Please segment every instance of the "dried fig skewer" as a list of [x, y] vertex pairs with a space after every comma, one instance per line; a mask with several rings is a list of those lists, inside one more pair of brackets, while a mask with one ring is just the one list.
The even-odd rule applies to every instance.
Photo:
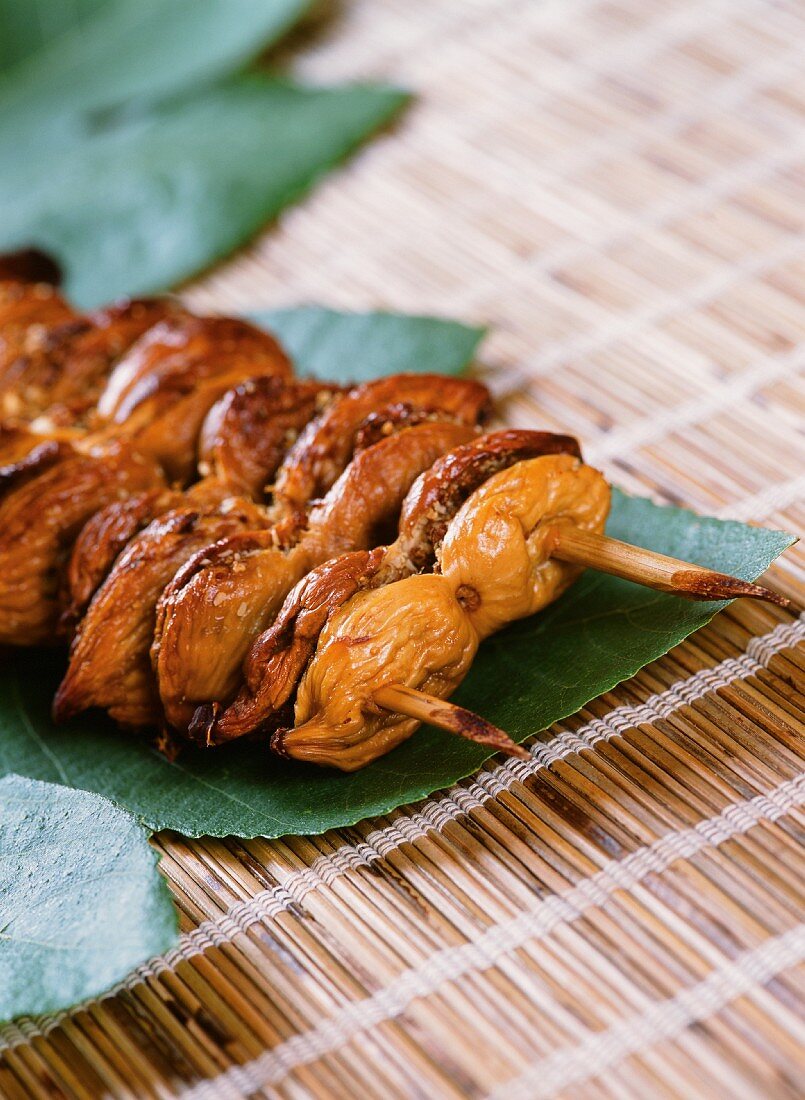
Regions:
[[[275, 550], [279, 541], [298, 542], [307, 520], [296, 507], [277, 529], [270, 522], [282, 509], [247, 506], [246, 498], [235, 498], [209, 507], [184, 508], [164, 516], [138, 535], [122, 554], [104, 583], [100, 586], [79, 629], [68, 673], [56, 699], [55, 713], [62, 718], [90, 705], [106, 707], [118, 721], [131, 726], [159, 720], [148, 656], [157, 599], [174, 576], [195, 554], [208, 561], [208, 548], [227, 536], [246, 546], [255, 544]], [[388, 497], [377, 456], [370, 455], [371, 448], [359, 456], [349, 480], [319, 507], [303, 553], [327, 554], [328, 538], [373, 538], [373, 524], [383, 514], [373, 496]], [[204, 602], [194, 617], [192, 629], [201, 628], [198, 644], [191, 649], [195, 668], [201, 661], [203, 675], [212, 675], [231, 658], [227, 645], [215, 651], [203, 624], [225, 622], [228, 613], [234, 613], [234, 627], [242, 630], [246, 620], [244, 595], [233, 609], [217, 593], [211, 609]], [[422, 439], [417, 447], [412, 441], [404, 462], [417, 464], [412, 474], [401, 478], [400, 496], [417, 473], [447, 448], [466, 438], [470, 429], [452, 422], [420, 424]], [[462, 416], [476, 417], [476, 409], [487, 402], [486, 391], [474, 383], [454, 381], [445, 397]], [[283, 553], [271, 558], [272, 567], [279, 570], [282, 595], [297, 579], [307, 560], [300, 549], [291, 560]], [[266, 615], [271, 605], [260, 595], [259, 614]], [[350, 529], [350, 520], [366, 523], [359, 533]], [[125, 669], [125, 676], [116, 675], [114, 661]], [[331, 411], [327, 408], [318, 420], [328, 419]], [[187, 495], [190, 504], [200, 484]], [[350, 391], [334, 403], [353, 398]], [[290, 582], [282, 579], [291, 567]], [[431, 442], [422, 450], [426, 433]], [[299, 461], [299, 450], [293, 450], [294, 461]], [[419, 377], [415, 385], [420, 389], [425, 385]], [[180, 677], [192, 671], [176, 670]], [[360, 516], [350, 513], [351, 503]]]
[[448, 525], [466, 499], [491, 476], [525, 459], [548, 454], [579, 455], [578, 443], [571, 437], [536, 431], [508, 430], [484, 435], [444, 455], [414, 483], [403, 504], [397, 539], [390, 545], [367, 552], [353, 552], [331, 560], [312, 570], [290, 593], [272, 626], [255, 640], [243, 665], [244, 685], [231, 705], [225, 709], [220, 703], [215, 709], [215, 720], [207, 732], [209, 745], [220, 743], [275, 724], [293, 694], [327, 621], [357, 592], [386, 585], [434, 566], [436, 553]]
[[[480, 640], [509, 621], [542, 608], [588, 567], [692, 599], [757, 598], [788, 606], [784, 597], [750, 583], [605, 537], [603, 478], [580, 463], [577, 448], [557, 446], [536, 473], [532, 454], [506, 463], [476, 492], [458, 478], [454, 494], [415, 497], [394, 546], [345, 556], [309, 576], [246, 663], [246, 688], [226, 711], [217, 698], [197, 703], [213, 690], [192, 648], [171, 668], [168, 642], [200, 592], [208, 591], [215, 621], [226, 623], [228, 647], [214, 681], [224, 703], [235, 681], [237, 658], [257, 621], [269, 620], [288, 582], [336, 548], [375, 542], [394, 511], [377, 456], [384, 448], [410, 471], [423, 455], [388, 438], [398, 430], [433, 439], [458, 424], [443, 422], [441, 394], [456, 383], [433, 376], [403, 376], [356, 388], [304, 432], [277, 475], [272, 504], [263, 508], [258, 500], [289, 441], [270, 437], [261, 424], [238, 420], [238, 390], [208, 416], [211, 404], [256, 373], [260, 385], [288, 378], [290, 366], [274, 340], [245, 323], [225, 318], [195, 318], [168, 300], [120, 303], [90, 315], [77, 314], [57, 292], [58, 273], [40, 253], [0, 257], [0, 416], [13, 414], [15, 422], [0, 425], [0, 606], [12, 640], [28, 644], [46, 638], [56, 602], [54, 587], [84, 516], [111, 497], [115, 502], [89, 523], [72, 563], [94, 566], [72, 576], [75, 617], [129, 537], [155, 516], [160, 516], [121, 556], [137, 598], [125, 604], [125, 588], [103, 585], [94, 620], [109, 623], [122, 605], [118, 634], [91, 633], [82, 668], [102, 682], [117, 674], [125, 690], [132, 667], [141, 680], [116, 717], [138, 725], [158, 714], [158, 700], [145, 658], [155, 606], [166, 579], [195, 548], [200, 551], [163, 600], [152, 654], [164, 702], [173, 721], [214, 743], [247, 733], [250, 722], [270, 729], [300, 678], [295, 728], [274, 733], [276, 751], [350, 769], [388, 750], [424, 719], [514, 755], [523, 754], [503, 732], [442, 699], [464, 677]], [[183, 494], [167, 489], [162, 472], [184, 484], [194, 476], [200, 434], [202, 480]], [[399, 641], [385, 643], [384, 681], [378, 682], [376, 643], [395, 622]], [[483, 416], [486, 396], [468, 387], [462, 415]], [[286, 680], [266, 693], [254, 675], [278, 667]], [[57, 704], [67, 710], [83, 704], [80, 689]], [[231, 599], [241, 595], [235, 617], [249, 620], [233, 629]], [[194, 687], [179, 697], [171, 676]], [[209, 540], [230, 534], [210, 550]]]
[[[283, 755], [349, 770], [361, 767], [408, 737], [418, 725], [409, 708], [396, 708], [382, 690], [392, 683], [443, 698], [450, 695], [468, 672], [480, 642], [510, 622], [537, 612], [567, 588], [587, 565], [603, 565], [606, 570], [695, 598], [748, 595], [780, 602], [775, 595], [753, 585], [704, 570], [605, 538], [602, 533], [609, 506], [609, 488], [602, 475], [568, 454], [529, 459], [495, 475], [472, 494], [449, 525], [437, 553], [440, 573], [415, 575], [378, 588], [358, 591], [337, 610], [318, 636], [315, 651], [302, 676], [296, 696], [294, 728], [276, 731], [271, 746]], [[690, 585], [684, 575], [690, 571], [707, 580]]]
[[[285, 551], [294, 548], [294, 573], [289, 588], [315, 563], [356, 546], [372, 546], [385, 538], [376, 526], [379, 518], [395, 523], [400, 505], [411, 481], [445, 451], [470, 438], [489, 407], [489, 392], [478, 382], [424, 374], [404, 374], [360, 385], [341, 396], [301, 433], [279, 470], [263, 531], [240, 535], [189, 562], [166, 588], [157, 618], [154, 657], [169, 722], [180, 730], [186, 729], [197, 707], [227, 698], [239, 687], [239, 666], [252, 639], [268, 625], [278, 607], [274, 587], [286, 574]], [[379, 415], [390, 431], [408, 430], [414, 448], [408, 456], [395, 443], [387, 450], [361, 449], [368, 416]], [[208, 649], [218, 638], [223, 656], [201, 669], [193, 654]], [[349, 474], [342, 471], [355, 451], [368, 457], [352, 464]], [[329, 494], [311, 509], [310, 502], [324, 492]], [[295, 549], [302, 533], [306, 531], [303, 549]], [[458, 424], [473, 427], [473, 431], [458, 432]], [[385, 454], [390, 465], [386, 471], [380, 464]], [[390, 394], [396, 397], [391, 410], [386, 404]], [[334, 491], [339, 474], [346, 480]], [[288, 589], [280, 587], [280, 603]]]
[[214, 515], [229, 497], [242, 497], [257, 504], [264, 500], [265, 492], [288, 449], [303, 428], [342, 388], [315, 381], [290, 381], [274, 376], [262, 376], [246, 381], [225, 394], [209, 411], [200, 432], [198, 469], [203, 478], [184, 493], [173, 490], [154, 491], [109, 504], [90, 518], [76, 541], [67, 569], [62, 624], [67, 630], [75, 626], [128, 543], [152, 522], [174, 510], [193, 508]]

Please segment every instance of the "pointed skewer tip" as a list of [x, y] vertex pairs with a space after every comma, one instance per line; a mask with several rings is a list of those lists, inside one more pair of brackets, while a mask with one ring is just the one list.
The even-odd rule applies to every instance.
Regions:
[[601, 571], [644, 586], [694, 600], [711, 601], [750, 598], [766, 601], [788, 609], [792, 605], [787, 598], [766, 588], [739, 578], [677, 559], [600, 534], [585, 530], [563, 523], [552, 530], [551, 557]]
[[433, 725], [467, 739], [522, 760], [530, 760], [530, 754], [512, 740], [508, 734], [473, 712], [444, 700], [401, 684], [390, 684], [378, 689], [373, 696], [373, 701], [380, 707]]
[[752, 598], [766, 601], [786, 609], [792, 608], [791, 601], [780, 594], [757, 584], [728, 575], [704, 569], [691, 568], [672, 574], [671, 583], [679, 593], [693, 599], [708, 601], [741, 598]]

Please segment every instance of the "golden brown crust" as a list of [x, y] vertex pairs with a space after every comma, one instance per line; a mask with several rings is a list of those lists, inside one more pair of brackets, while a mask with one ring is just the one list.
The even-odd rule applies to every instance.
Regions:
[[230, 390], [211, 408], [204, 421], [199, 440], [199, 468], [202, 475], [212, 474], [227, 484], [234, 493], [240, 493], [256, 500], [262, 499], [287, 451], [310, 420], [324, 409], [341, 387], [314, 381], [289, 381], [279, 376], [251, 378]]
[[158, 321], [182, 312], [181, 307], [170, 299], [125, 300], [82, 316], [74, 312], [48, 281], [11, 280], [10, 274], [17, 267], [29, 275], [48, 270], [46, 257], [39, 264], [35, 253], [17, 257], [0, 257], [0, 417], [25, 422], [46, 414], [39, 431], [46, 433], [51, 424], [57, 427], [86, 425], [110, 368], [131, 344]]
[[138, 727], [159, 723], [160, 711], [149, 660], [157, 599], [175, 571], [195, 550], [254, 521], [253, 514], [239, 510], [203, 514], [191, 509], [177, 509], [155, 521], [129, 543], [94, 597], [73, 641], [68, 670], [54, 702], [54, 716], [58, 722], [92, 706], [105, 708], [116, 721], [125, 726]]
[[274, 338], [244, 321], [222, 317], [203, 318], [187, 315], [158, 323], [142, 336], [115, 367], [98, 402], [98, 415], [110, 424], [110, 431], [136, 439], [139, 450], [160, 463], [170, 478], [185, 482], [195, 470], [197, 441], [205, 417], [213, 405], [227, 390], [255, 376], [291, 377], [291, 364]]
[[182, 494], [174, 491], [158, 488], [116, 501], [97, 511], [85, 524], [74, 544], [67, 569], [60, 626], [65, 633], [72, 633], [87, 609], [92, 598], [111, 570], [118, 556], [132, 539], [158, 516], [184, 503]]
[[425, 408], [414, 405], [410, 402], [395, 402], [368, 415], [362, 422], [355, 435], [353, 453], [357, 453], [368, 448], [388, 436], [408, 427], [412, 427], [424, 422], [449, 421], [464, 422], [460, 416], [453, 416], [448, 410], [437, 408]]
[[[415, 478], [444, 452], [468, 440], [474, 429], [462, 424], [426, 422], [386, 438], [356, 456], [322, 502], [310, 514], [309, 526], [302, 536], [298, 529], [293, 550], [279, 549], [276, 528], [255, 536], [241, 535], [197, 556], [173, 581], [162, 598], [155, 631], [154, 658], [167, 721], [180, 730], [188, 728], [198, 707], [229, 702], [239, 685], [241, 664], [251, 643], [270, 624], [288, 592], [312, 566], [351, 549], [364, 549], [387, 540], [389, 527], [396, 522], [402, 499]], [[204, 646], [216, 656], [205, 665], [193, 657]]]
[[41, 407], [89, 407], [95, 404], [112, 367], [126, 352], [131, 345], [156, 324], [169, 318], [182, 316], [185, 312], [177, 302], [169, 298], [122, 300], [88, 314], [86, 318], [87, 323], [64, 348], [56, 375], [42, 388]]
[[97, 425], [95, 405], [112, 366], [135, 340], [159, 321], [181, 312], [179, 306], [168, 299], [119, 302], [89, 315], [47, 330], [38, 341], [36, 354], [21, 356], [5, 376], [0, 412], [26, 421], [42, 417], [42, 431], [50, 425], [82, 427], [86, 430]]
[[463, 423], [475, 425], [483, 420], [489, 411], [490, 400], [487, 388], [477, 382], [427, 374], [399, 374], [357, 386], [333, 402], [324, 414], [306, 428], [280, 468], [275, 487], [275, 498], [280, 514], [290, 514], [327, 492], [337, 479], [355, 448], [356, 435], [372, 413], [402, 403], [421, 409], [440, 409]]
[[[102, 453], [80, 452], [62, 444], [55, 455], [48, 452], [34, 469], [27, 469], [19, 480], [9, 479], [8, 489], [0, 499], [0, 642], [22, 646], [55, 641], [59, 614], [58, 592], [60, 575], [72, 543], [83, 525], [99, 508], [120, 497], [159, 485], [162, 477], [157, 469], [122, 443], [107, 448]], [[46, 443], [41, 445], [42, 452], [54, 444]], [[30, 455], [23, 465], [32, 461]]]
[[89, 326], [89, 322], [73, 310], [52, 285], [40, 283], [0, 282], [0, 417], [34, 417], [41, 409], [41, 384], [56, 375], [58, 358], [65, 346]]
[[230, 707], [218, 710], [206, 733], [210, 743], [219, 743], [271, 725], [277, 712], [288, 702], [316, 646], [318, 635], [339, 608], [358, 591], [388, 584], [433, 565], [435, 553], [450, 520], [473, 491], [494, 474], [530, 457], [555, 453], [578, 454], [578, 443], [569, 437], [534, 431], [502, 431], [481, 436], [445, 454], [417, 479], [403, 502], [398, 538], [393, 545], [379, 548], [370, 554], [348, 554], [324, 563], [303, 579], [289, 595], [271, 627], [255, 641], [244, 662], [244, 685]]

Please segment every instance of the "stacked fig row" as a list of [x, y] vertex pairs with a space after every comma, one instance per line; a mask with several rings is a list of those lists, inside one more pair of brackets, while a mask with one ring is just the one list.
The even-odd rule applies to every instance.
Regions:
[[60, 643], [70, 646], [67, 670], [53, 704], [59, 722], [90, 708], [103, 708], [121, 727], [157, 731], [162, 750], [173, 754], [187, 741], [210, 748], [248, 735], [269, 743], [276, 753], [351, 770], [390, 750], [427, 718], [495, 748], [518, 751], [502, 732], [459, 709], [439, 705], [465, 677], [482, 638], [553, 600], [589, 565], [693, 598], [747, 595], [781, 601], [767, 590], [637, 550], [625, 565], [603, 534], [610, 492], [602, 475], [584, 464], [575, 439], [539, 431], [482, 432], [490, 410], [489, 394], [478, 382], [424, 373], [392, 376], [354, 388], [295, 378], [288, 357], [273, 336], [239, 319], [196, 316], [171, 299], [127, 301], [85, 315], [74, 310], [59, 292], [55, 268], [35, 252], [0, 259], [0, 645], [25, 646]]

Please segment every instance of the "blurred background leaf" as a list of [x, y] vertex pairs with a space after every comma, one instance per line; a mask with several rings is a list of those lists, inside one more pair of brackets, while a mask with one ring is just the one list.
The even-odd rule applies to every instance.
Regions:
[[407, 97], [396, 89], [356, 86], [312, 90], [281, 79], [240, 71], [295, 23], [308, 7], [308, 0], [80, 0], [72, 11], [60, 0], [52, 12], [40, 1], [28, 26], [22, 13], [31, 11], [21, 0], [0, 0], [0, 34], [6, 58], [18, 58], [0, 77], [0, 249], [35, 245], [53, 252], [65, 268], [67, 292], [84, 308], [117, 296], [165, 290], [236, 249], [400, 109]]
[[[79, 0], [73, 24], [49, 38], [0, 78], [0, 142], [19, 141], [25, 147], [62, 140], [98, 123], [99, 113], [159, 100], [197, 86], [204, 85], [240, 69], [290, 28], [307, 8], [310, 0], [168, 0]], [[19, 26], [19, 12], [29, 10], [17, 0], [0, 0], [0, 38], [13, 40], [13, 26]], [[48, 25], [42, 0], [34, 10], [40, 14], [39, 25]], [[5, 28], [6, 15], [12, 26], [11, 36]], [[56, 5], [59, 12], [67, 13], [64, 5]]]
[[387, 312], [347, 313], [316, 306], [303, 306], [251, 313], [250, 318], [277, 336], [293, 360], [296, 374], [346, 382], [361, 382], [391, 374], [438, 371], [443, 374], [461, 374], [465, 372], [484, 334], [484, 329], [437, 317], [404, 315]]
[[84, 308], [117, 296], [161, 291], [237, 248], [399, 109], [407, 97], [396, 90], [365, 86], [315, 90], [251, 74], [189, 98], [171, 101], [140, 118], [92, 137], [54, 156], [42, 150], [0, 171], [0, 245], [8, 249], [34, 244], [55, 254], [65, 266], [67, 293]]
[[0, 0], [0, 74], [33, 52], [46, 43], [77, 26], [83, 26], [101, 8], [109, 4], [111, 0], [32, 0], [24, 5], [17, 0]]

